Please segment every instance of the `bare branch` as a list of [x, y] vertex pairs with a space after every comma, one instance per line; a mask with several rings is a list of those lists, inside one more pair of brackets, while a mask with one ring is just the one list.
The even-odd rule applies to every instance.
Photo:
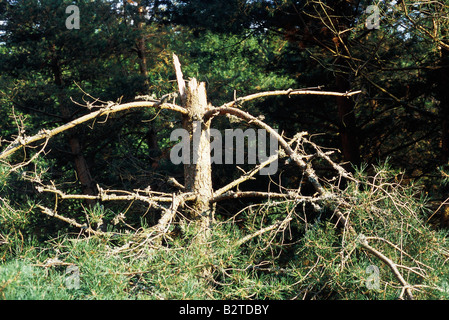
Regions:
[[277, 139], [279, 143], [289, 157], [297, 164], [307, 177], [309, 181], [313, 185], [315, 189], [320, 195], [324, 195], [326, 192], [323, 187], [322, 187], [316, 174], [309, 164], [304, 161], [302, 156], [293, 150], [284, 138], [280, 135], [272, 128], [264, 122], [248, 113], [240, 109], [234, 107], [222, 106], [211, 110], [206, 112], [204, 117], [206, 122], [210, 118], [214, 116], [219, 115], [230, 114], [235, 116], [250, 123], [252, 123], [261, 128], [264, 129]]
[[157, 107], [161, 109], [167, 109], [179, 112], [183, 114], [187, 114], [187, 110], [177, 105], [166, 103], [161, 104], [158, 102], [137, 101], [139, 102], [133, 102], [120, 105], [115, 105], [103, 108], [85, 115], [70, 122], [51, 130], [42, 129], [36, 135], [29, 137], [24, 137], [20, 136], [3, 151], [0, 155], [0, 159], [4, 159], [23, 147], [44, 139], [48, 139], [56, 135], [87, 121], [106, 115], [135, 108]]
[[281, 90], [262, 92], [253, 94], [243, 97], [238, 98], [219, 107], [219, 108], [224, 107], [231, 107], [252, 100], [259, 98], [271, 96], [280, 96], [285, 95], [289, 96], [294, 95], [317, 95], [334, 96], [338, 96], [349, 97], [363, 92], [360, 90], [343, 93], [339, 92], [321, 91], [310, 90], [304, 89], [289, 89], [287, 90]]
[[370, 252], [382, 261], [388, 266], [389, 266], [392, 271], [396, 277], [402, 285], [406, 293], [408, 298], [413, 301], [413, 295], [411, 289], [412, 288], [410, 284], [405, 280], [400, 272], [399, 273], [398, 267], [399, 265], [395, 263], [389, 258], [379, 251], [369, 245], [367, 241], [365, 236], [361, 235], [358, 236], [359, 241], [358, 241], [361, 246]]
[[328, 154], [322, 151], [320, 147], [311, 141], [302, 137], [300, 137], [301, 140], [310, 145], [316, 150], [317, 154], [317, 156], [325, 160], [337, 171], [339, 175], [347, 179], [357, 183], [358, 181], [353, 177], [351, 173], [346, 170], [341, 166], [332, 161]]
[[384, 238], [380, 237], [366, 237], [366, 240], [378, 240], [382, 241], [386, 243], [409, 258], [414, 262], [419, 265], [421, 265], [432, 270], [434, 270], [435, 269], [417, 260], [409, 254], [399, 247], [390, 241]]
[[37, 205], [38, 209], [39, 207], [43, 213], [51, 217], [53, 217], [65, 222], [73, 226], [82, 229], [91, 234], [98, 235], [100, 235], [104, 233], [100, 231], [97, 231], [86, 225], [81, 224], [76, 221], [76, 220], [59, 215], [58, 213], [50, 209], [40, 205]]
[[178, 208], [184, 200], [185, 198], [185, 194], [183, 195], [177, 195], [173, 194], [173, 196], [171, 206], [168, 210], [167, 208], [164, 213], [155, 226], [151, 228], [151, 229], [161, 233], [165, 233], [167, 232], [171, 222], [175, 216]]
[[277, 154], [270, 157], [265, 161], [254, 168], [237, 179], [233, 181], [227, 185], [214, 192], [213, 198], [217, 197], [236, 186], [250, 179], [258, 172], [263, 168], [278, 159], [278, 154]]
[[287, 218], [281, 221], [279, 221], [272, 225], [261, 229], [254, 233], [246, 236], [243, 238], [237, 241], [235, 245], [238, 246], [240, 246], [244, 243], [264, 233], [272, 230], [276, 228], [284, 227], [287, 223], [291, 221], [293, 219], [290, 217]]
[[35, 154], [27, 161], [23, 162], [11, 167], [11, 168], [9, 171], [9, 173], [11, 173], [25, 166], [26, 166], [32, 162], [37, 158], [41, 155], [40, 154], [44, 152], [49, 140], [48, 138], [47, 138], [40, 150]]
[[403, 287], [409, 299], [413, 301], [413, 295], [411, 291], [411, 285], [405, 280], [400, 272], [399, 273], [398, 267], [399, 265], [394, 262], [389, 258], [379, 251], [374, 248], [368, 244], [367, 237], [362, 234], [357, 235], [356, 231], [350, 223], [342, 213], [338, 210], [336, 210], [335, 213], [339, 220], [346, 229], [350, 231], [352, 235], [357, 237], [358, 243], [365, 249], [371, 253], [385, 263], [392, 271]]
[[[147, 195], [143, 195], [138, 193], [121, 190], [105, 190], [98, 186], [99, 191], [99, 195], [67, 194], [57, 189], [53, 186], [37, 186], [36, 189], [40, 192], [48, 192], [56, 194], [62, 199], [80, 199], [84, 200], [88, 199], [90, 200], [113, 201], [136, 201], [134, 200], [145, 202], [155, 207], [160, 207], [159, 202], [172, 202], [173, 198], [169, 196], [157, 196], [154, 194], [162, 194], [157, 192], [146, 191]], [[185, 193], [184, 196], [185, 201], [194, 200], [195, 196], [191, 193]], [[127, 193], [124, 195], [118, 195], [114, 192]]]
[[215, 196], [211, 199], [211, 202], [216, 202], [229, 199], [245, 198], [250, 197], [259, 198], [274, 199], [278, 199], [291, 200], [297, 202], [303, 202], [314, 203], [330, 199], [331, 196], [325, 195], [327, 196], [320, 196], [316, 197], [308, 196], [304, 196], [300, 195], [297, 191], [293, 191], [286, 193], [265, 192], [255, 191], [241, 191], [237, 192], [229, 191], [222, 194]]

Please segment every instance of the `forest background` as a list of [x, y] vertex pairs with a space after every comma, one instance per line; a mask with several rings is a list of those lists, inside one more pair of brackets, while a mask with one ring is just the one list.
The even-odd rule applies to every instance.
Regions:
[[[449, 5], [444, 1], [294, 1], [242, 0], [178, 1], [160, 0], [122, 1], [4, 0], [0, 2], [0, 125], [1, 131], [0, 222], [0, 298], [11, 299], [445, 299], [449, 296], [447, 231], [449, 216], [448, 198], [449, 130]], [[172, 54], [179, 56], [184, 77], [204, 82], [211, 108], [227, 104], [258, 118], [239, 122], [235, 114], [215, 119], [214, 129], [250, 128], [262, 121], [279, 132], [305, 160], [303, 169], [293, 154], [279, 154], [279, 172], [269, 176], [250, 175], [252, 165], [212, 165], [211, 180], [215, 190], [232, 185], [227, 192], [208, 199], [207, 208], [196, 214], [198, 198], [176, 198], [178, 194], [188, 188], [185, 166], [170, 162], [171, 131], [185, 125], [175, 106], [187, 107], [179, 96], [180, 84]], [[27, 138], [68, 124], [101, 109], [100, 115], [55, 135], [28, 143]], [[284, 93], [240, 103], [239, 97], [276, 90]], [[213, 227], [198, 227], [196, 220], [211, 209]], [[151, 107], [112, 109], [136, 101], [155, 103]], [[311, 179], [311, 165], [323, 188]], [[310, 94], [290, 94], [299, 89], [315, 92]], [[175, 214], [162, 224], [165, 211]], [[10, 155], [6, 152], [19, 145]]]

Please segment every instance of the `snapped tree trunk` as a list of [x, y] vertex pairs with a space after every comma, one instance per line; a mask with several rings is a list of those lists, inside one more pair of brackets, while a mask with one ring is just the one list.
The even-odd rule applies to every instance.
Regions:
[[183, 116], [183, 128], [189, 133], [190, 141], [190, 163], [184, 164], [184, 172], [185, 188], [187, 192], [193, 192], [196, 196], [191, 212], [191, 217], [199, 222], [200, 231], [203, 239], [208, 237], [210, 230], [210, 225], [213, 219], [212, 212], [210, 209], [210, 201], [213, 194], [211, 172], [210, 145], [209, 129], [210, 125], [210, 120], [203, 122], [204, 114], [207, 110], [207, 101], [205, 83], [198, 83], [194, 77], [187, 85], [185, 104], [189, 114]]
[[196, 79], [192, 78], [186, 86], [178, 57], [173, 53], [174, 66], [176, 73], [179, 94], [182, 106], [188, 111], [182, 117], [182, 126], [189, 134], [190, 153], [188, 163], [184, 163], [184, 181], [185, 191], [194, 193], [195, 197], [190, 214], [191, 217], [199, 222], [199, 239], [207, 240], [210, 233], [210, 229], [213, 218], [213, 213], [210, 209], [210, 201], [213, 195], [211, 172], [210, 145], [210, 138], [209, 129], [211, 120], [204, 117], [207, 110], [207, 99], [205, 83], [198, 83]]
[[[207, 260], [211, 255], [211, 249], [208, 241], [211, 233], [211, 224], [213, 221], [213, 211], [210, 204], [213, 194], [211, 173], [210, 142], [210, 135], [209, 131], [211, 119], [203, 120], [207, 109], [207, 99], [205, 86], [204, 82], [198, 83], [195, 78], [191, 79], [186, 89], [178, 58], [174, 54], [174, 62], [176, 71], [179, 90], [183, 107], [187, 109], [188, 113], [183, 116], [182, 121], [183, 127], [189, 134], [189, 142], [190, 146], [189, 163], [184, 163], [184, 175], [185, 191], [194, 193], [195, 197], [189, 213], [196, 226], [197, 235], [194, 242], [198, 245], [200, 257]], [[212, 287], [209, 281], [212, 277], [212, 269], [208, 266], [204, 266], [200, 273], [201, 277], [205, 280], [204, 284], [205, 294], [211, 297], [212, 291]]]

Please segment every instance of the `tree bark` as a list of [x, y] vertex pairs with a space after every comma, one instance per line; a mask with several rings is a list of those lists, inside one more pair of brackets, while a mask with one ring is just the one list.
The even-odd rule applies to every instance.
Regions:
[[[192, 78], [189, 82], [186, 89], [179, 61], [176, 55], [173, 55], [177, 79], [178, 87], [183, 107], [187, 109], [188, 113], [182, 115], [182, 120], [183, 128], [189, 133], [190, 155], [190, 163], [184, 163], [184, 184], [186, 192], [193, 192], [195, 196], [191, 209], [188, 213], [196, 225], [197, 235], [195, 239], [196, 246], [198, 244], [200, 255], [206, 259], [211, 256], [211, 249], [208, 241], [211, 233], [211, 225], [214, 219], [210, 203], [213, 196], [212, 179], [211, 175], [210, 138], [209, 131], [211, 119], [204, 120], [207, 109], [207, 99], [205, 86], [204, 82], [198, 83], [196, 79]], [[212, 277], [212, 270], [209, 266], [205, 266], [201, 272], [201, 276], [205, 281], [205, 294], [211, 297], [212, 291], [212, 287], [209, 281]]]
[[184, 172], [185, 188], [187, 192], [193, 192], [196, 196], [191, 212], [193, 218], [200, 221], [200, 230], [203, 238], [208, 236], [210, 232], [210, 227], [213, 217], [210, 207], [210, 201], [213, 195], [211, 172], [210, 147], [209, 129], [211, 120], [203, 121], [204, 115], [207, 110], [207, 101], [205, 83], [198, 83], [194, 77], [188, 84], [186, 94], [186, 107], [190, 113], [183, 116], [183, 128], [189, 132], [190, 140], [190, 163], [184, 165]]
[[[351, 90], [351, 86], [350, 77], [353, 75], [351, 65], [351, 61], [347, 61], [341, 54], [351, 57], [352, 56], [350, 51], [349, 42], [347, 38], [348, 33], [344, 33], [343, 31], [350, 29], [355, 18], [354, 13], [354, 3], [350, 1], [337, 1], [331, 12], [335, 14], [335, 18], [331, 18], [331, 24], [335, 29], [332, 36], [336, 51], [339, 55], [334, 64], [342, 67], [337, 67], [335, 82], [338, 92], [347, 92]], [[351, 163], [345, 167], [347, 170], [352, 171], [351, 164], [356, 166], [360, 164], [359, 144], [357, 140], [357, 130], [354, 103], [352, 99], [343, 97], [337, 97], [337, 105], [339, 122], [341, 149], [345, 160]]]
[[139, 59], [139, 63], [140, 73], [146, 77], [146, 83], [148, 86], [148, 78], [147, 80], [148, 73], [147, 64], [146, 53], [146, 49], [145, 38], [143, 32], [144, 22], [144, 7], [139, 5], [138, 12], [139, 13], [138, 18], [139, 20], [137, 24], [137, 29], [139, 30], [140, 34], [140, 35], [137, 41], [137, 50]]
[[438, 72], [438, 83], [437, 87], [438, 93], [437, 93], [440, 103], [439, 107], [442, 121], [441, 125], [442, 129], [441, 142], [441, 156], [443, 164], [447, 164], [449, 160], [449, 50], [441, 46], [440, 53], [440, 68]]
[[[81, 185], [82, 191], [84, 194], [91, 195], [95, 195], [93, 181], [86, 160], [81, 151], [81, 144], [78, 137], [74, 134], [70, 134], [68, 141], [70, 148], [74, 158], [74, 167]], [[52, 55], [50, 63], [54, 78], [54, 82], [61, 91], [63, 87], [62, 73], [55, 49], [53, 45], [50, 49]], [[64, 101], [64, 98], [60, 95], [59, 99], [61, 113], [65, 121], [69, 121], [71, 116], [70, 111]], [[95, 204], [96, 200], [86, 199], [87, 204], [91, 206]]]
[[[140, 73], [145, 79], [144, 83], [147, 90], [149, 90], [148, 70], [146, 52], [146, 43], [144, 33], [144, 24], [145, 26], [144, 17], [145, 9], [143, 6], [139, 6], [138, 11], [138, 19], [137, 28], [140, 34], [136, 44], [137, 50], [137, 54], [139, 61], [139, 69]], [[153, 151], [160, 151], [158, 146], [157, 139], [157, 134], [151, 123], [149, 126], [149, 130], [147, 133], [147, 141], [149, 149]], [[151, 166], [159, 166], [158, 162], [153, 162]], [[146, 92], [145, 94], [150, 94], [150, 92]]]
[[[354, 165], [359, 165], [360, 163], [359, 145], [357, 139], [357, 133], [356, 120], [354, 112], [354, 101], [348, 97], [336, 97], [337, 104], [340, 134], [340, 139], [344, 160], [349, 162]], [[338, 92], [346, 92], [350, 91], [350, 83], [343, 74], [337, 72], [336, 79], [336, 84]]]

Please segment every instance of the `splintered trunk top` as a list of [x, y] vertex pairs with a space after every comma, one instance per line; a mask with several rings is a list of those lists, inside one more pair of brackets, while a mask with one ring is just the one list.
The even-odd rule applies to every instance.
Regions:
[[[198, 83], [194, 77], [188, 84], [186, 92], [186, 107], [190, 113], [183, 116], [183, 127], [189, 132], [191, 149], [190, 159], [197, 159], [189, 164], [184, 164], [184, 174], [186, 191], [195, 193], [197, 197], [193, 206], [192, 215], [197, 218], [201, 216], [202, 224], [207, 229], [212, 218], [210, 215], [210, 200], [213, 194], [211, 174], [210, 147], [210, 141], [208, 131], [210, 124], [210, 120], [204, 123], [203, 118], [207, 108], [207, 101], [205, 83]], [[194, 134], [200, 137], [199, 141], [193, 138]]]

